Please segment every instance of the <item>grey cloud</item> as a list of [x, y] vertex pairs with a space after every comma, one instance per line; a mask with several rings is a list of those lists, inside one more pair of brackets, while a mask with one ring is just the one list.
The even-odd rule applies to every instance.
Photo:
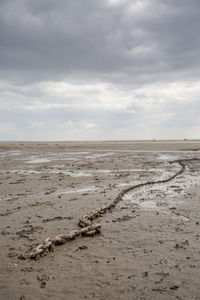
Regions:
[[188, 1], [161, 1], [157, 0], [143, 1], [139, 3], [147, 3], [146, 7], [133, 10], [132, 6], [140, 1], [124, 1], [119, 5], [109, 5], [107, 1], [80, 0], [72, 1], [38, 1], [19, 0], [17, 1], [1, 1], [0, 6], [0, 55], [1, 73], [9, 79], [18, 79], [35, 81], [40, 80], [59, 80], [63, 78], [80, 78], [88, 80], [99, 79], [103, 81], [121, 82], [135, 85], [136, 83], [154, 81], [158, 81], [162, 78], [170, 79], [170, 76], [186, 76], [185, 72], [189, 72], [190, 76], [197, 76], [199, 66], [200, 40], [198, 32], [200, 25], [199, 13], [200, 9], [199, 1], [194, 0]]
[[[63, 0], [59, 1], [49, 0], [18, 0], [14, 1], [0, 0], [0, 139], [42, 139], [47, 137], [68, 139], [125, 138], [149, 138], [156, 137], [153, 132], [159, 132], [157, 137], [162, 137], [162, 132], [171, 128], [172, 135], [175, 128], [200, 127], [199, 116], [200, 111], [199, 103], [200, 53], [200, 0], [194, 0], [125, 0], [112, 3], [108, 0], [95, 1], [91, 0]], [[66, 86], [63, 93], [53, 92], [48, 88], [59, 82], [77, 84], [77, 89], [68, 92]], [[179, 87], [171, 87], [171, 95], [167, 90], [165, 95], [162, 90], [163, 86], [173, 82], [182, 84], [183, 90]], [[194, 86], [184, 95], [185, 83], [190, 83]], [[91, 90], [78, 89], [82, 84], [94, 86]], [[178, 96], [183, 100], [176, 99], [176, 91]], [[100, 86], [105, 87], [105, 94]], [[66, 129], [70, 135], [65, 135]], [[132, 137], [132, 132], [138, 133]], [[96, 82], [100, 87], [95, 87]]]

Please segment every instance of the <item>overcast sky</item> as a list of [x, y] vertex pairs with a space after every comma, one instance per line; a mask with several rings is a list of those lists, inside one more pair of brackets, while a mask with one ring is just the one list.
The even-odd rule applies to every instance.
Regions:
[[0, 140], [84, 140], [133, 139], [167, 139], [200, 138], [200, 0], [58, 0], [0, 0]]

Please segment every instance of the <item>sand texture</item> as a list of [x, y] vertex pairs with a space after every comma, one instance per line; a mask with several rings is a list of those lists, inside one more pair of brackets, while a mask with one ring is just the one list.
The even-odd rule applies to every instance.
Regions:
[[[150, 143], [118, 142], [74, 143], [0, 143], [0, 257], [0, 299], [71, 299], [75, 300], [90, 299], [200, 299], [200, 248], [199, 243], [200, 215], [200, 142], [167, 143], [155, 142]], [[85, 218], [95, 224], [101, 224], [101, 232], [94, 232], [94, 228], [90, 228], [91, 236], [77, 234], [75, 239], [70, 239], [58, 246], [54, 244], [42, 253], [30, 260], [30, 254], [47, 238], [51, 238], [45, 242], [54, 241], [58, 235], [68, 236], [73, 230], [83, 230], [87, 224], [80, 227], [79, 220], [84, 216], [92, 216], [88, 213], [104, 207], [110, 208], [94, 218]], [[122, 196], [113, 207], [108, 207], [120, 195]]]

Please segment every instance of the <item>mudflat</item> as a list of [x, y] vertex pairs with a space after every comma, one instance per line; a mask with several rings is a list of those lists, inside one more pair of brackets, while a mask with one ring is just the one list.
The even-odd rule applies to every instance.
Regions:
[[[199, 246], [200, 178], [200, 142], [158, 142], [112, 142], [0, 143], [0, 270], [0, 299], [102, 299], [199, 299], [200, 291], [200, 250]], [[94, 221], [101, 222], [101, 233], [90, 237], [79, 237], [60, 246], [55, 246], [45, 257], [39, 257], [35, 260], [29, 259], [22, 260], [23, 254], [28, 255], [35, 247], [46, 239], [78, 229], [78, 220], [93, 209], [109, 205], [122, 191], [142, 183], [144, 185], [127, 192], [115, 207]]]

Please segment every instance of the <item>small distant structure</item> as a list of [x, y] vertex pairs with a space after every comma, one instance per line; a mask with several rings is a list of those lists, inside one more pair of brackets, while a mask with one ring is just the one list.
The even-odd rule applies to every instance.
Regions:
[[186, 138], [184, 138], [184, 141], [188, 141], [188, 139]]

